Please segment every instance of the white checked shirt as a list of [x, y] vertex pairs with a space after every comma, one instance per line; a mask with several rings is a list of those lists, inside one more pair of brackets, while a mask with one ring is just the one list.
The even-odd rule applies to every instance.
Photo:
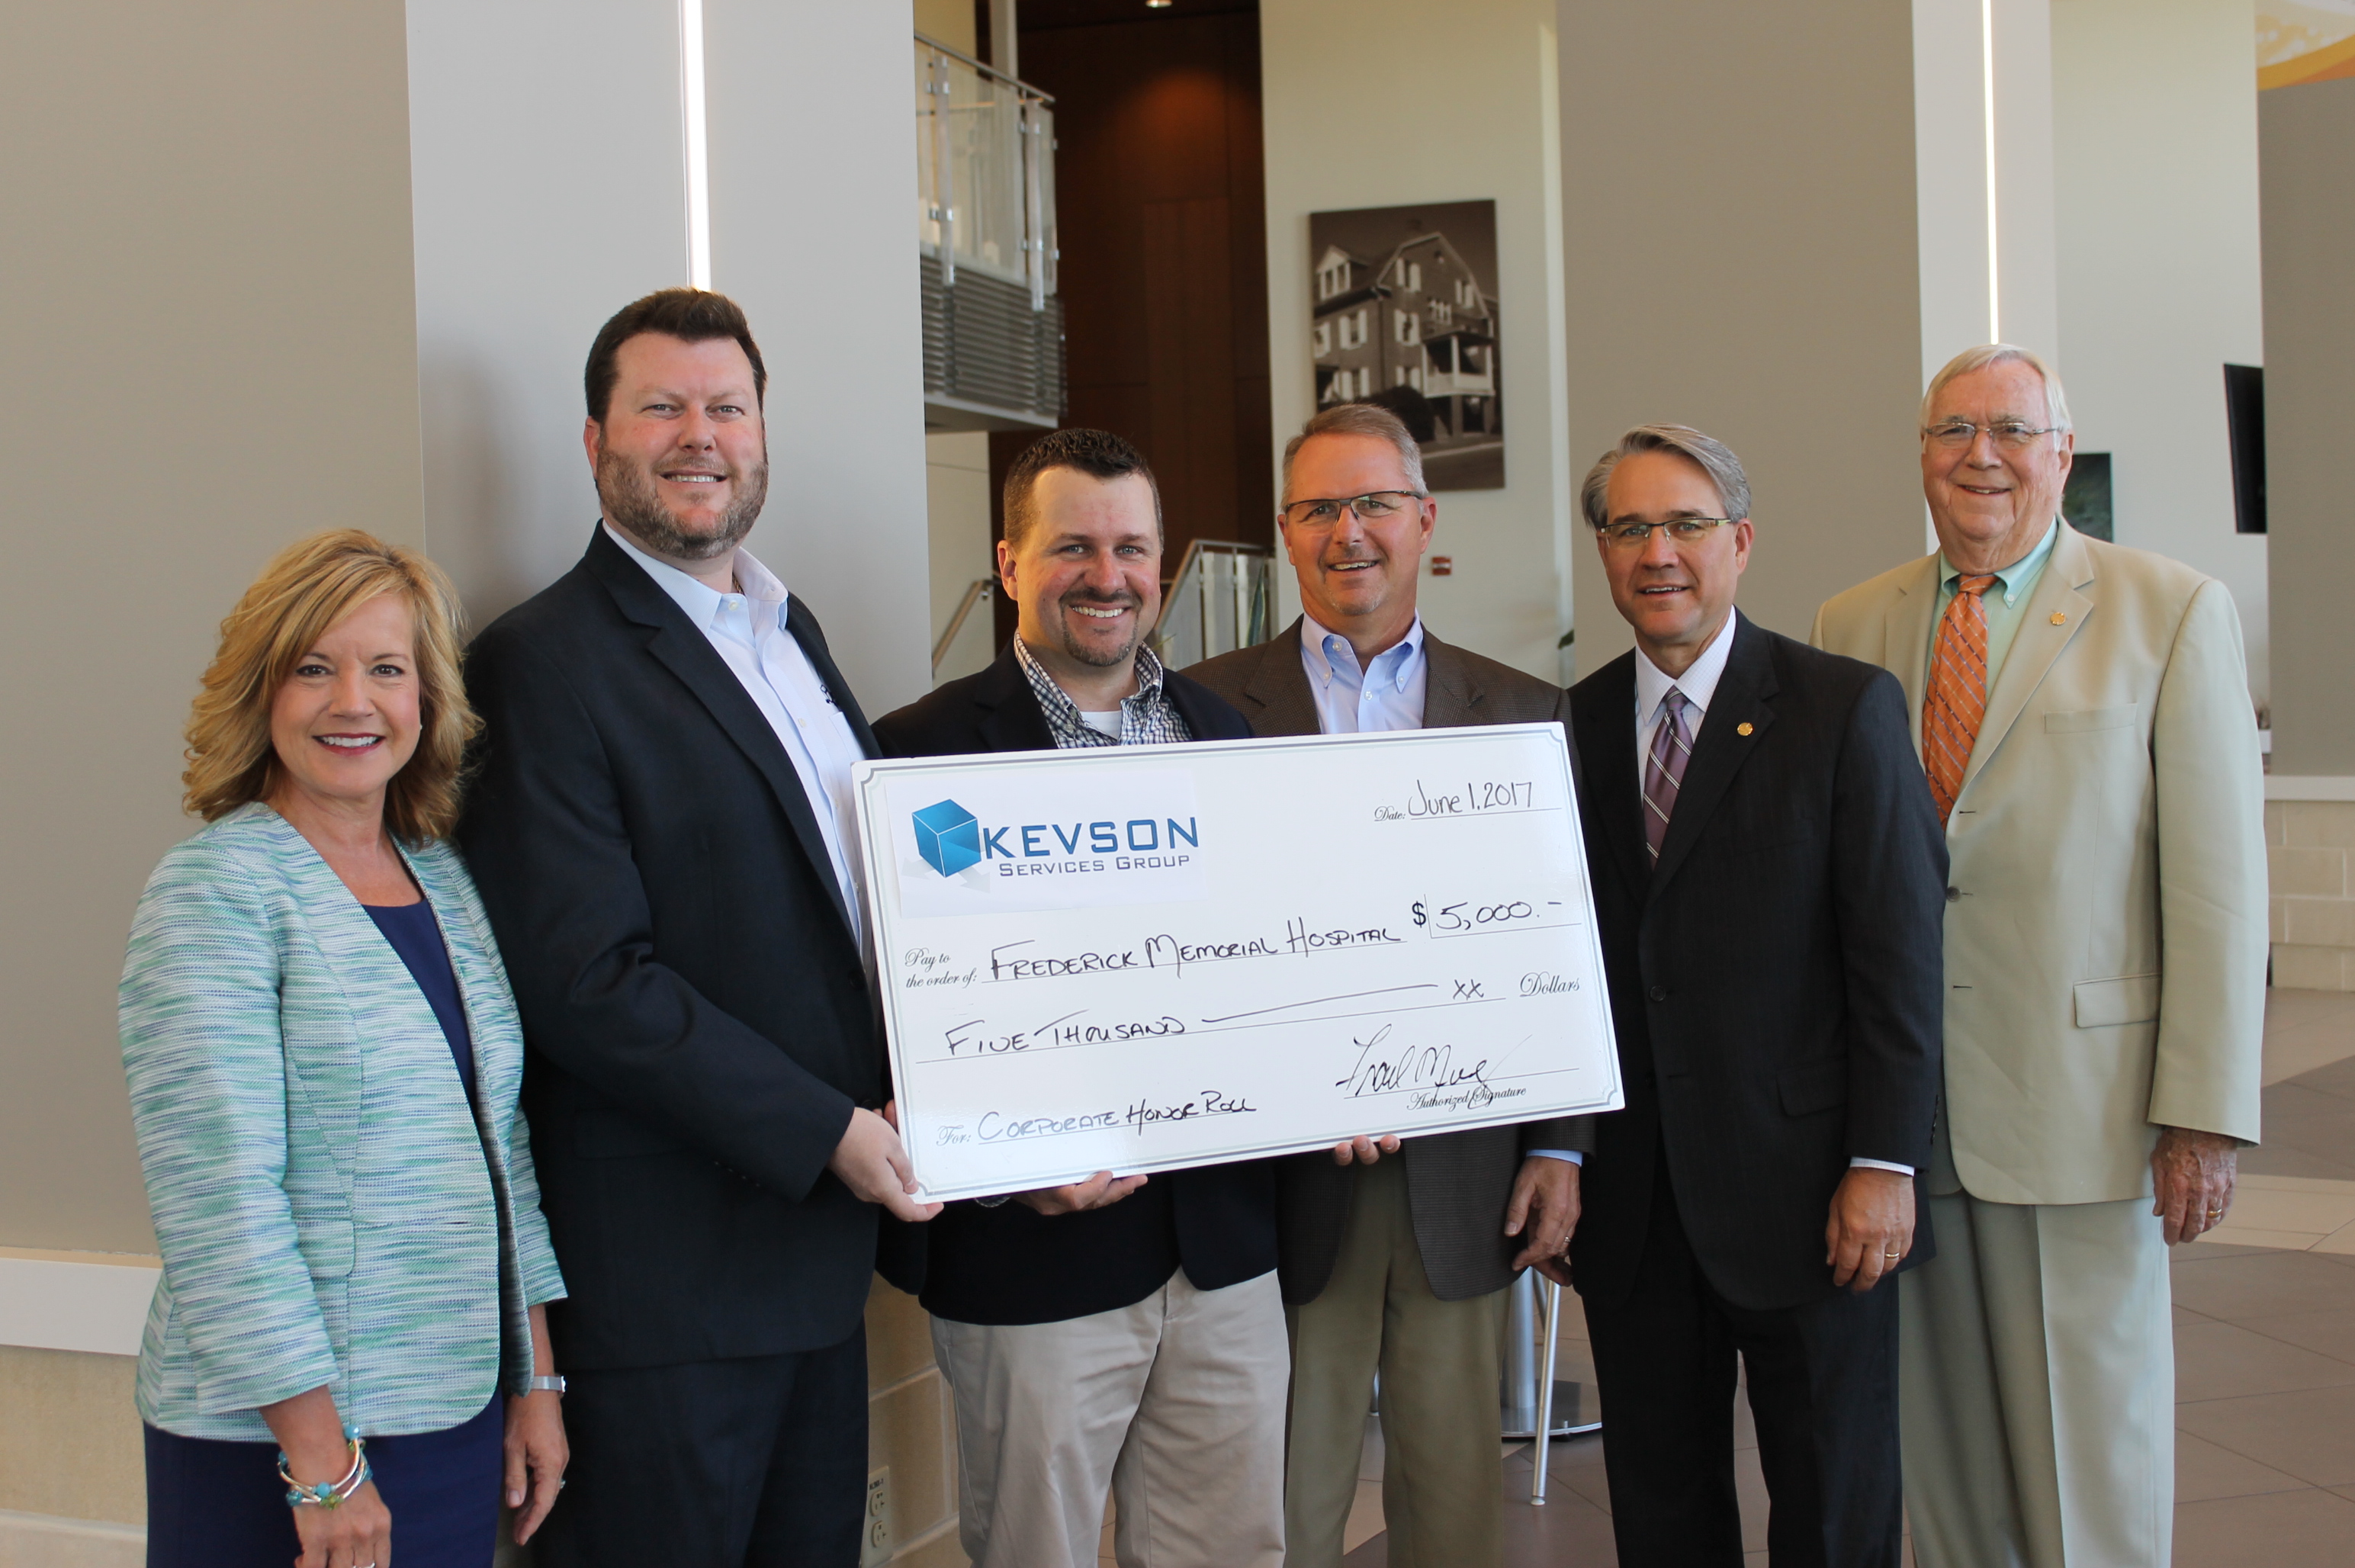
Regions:
[[745, 549], [736, 551], [736, 592], [722, 593], [643, 550], [608, 523], [605, 532], [669, 595], [719, 655], [769, 723], [792, 762], [817, 823], [854, 926], [866, 940], [858, 870], [858, 841], [850, 769], [865, 757], [856, 735], [786, 624], [789, 598], [785, 586]]

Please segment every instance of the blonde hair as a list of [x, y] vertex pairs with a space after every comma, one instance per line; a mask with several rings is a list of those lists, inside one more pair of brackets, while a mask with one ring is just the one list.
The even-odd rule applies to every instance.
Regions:
[[1288, 443], [1284, 452], [1281, 467], [1283, 496], [1289, 502], [1294, 462], [1299, 450], [1312, 438], [1328, 434], [1365, 435], [1387, 441], [1396, 449], [1412, 490], [1420, 496], [1426, 489], [1420, 447], [1401, 420], [1387, 410], [1370, 403], [1350, 402], [1334, 405], [1315, 414]]
[[272, 705], [296, 665], [327, 630], [362, 604], [389, 594], [402, 599], [412, 611], [414, 652], [420, 685], [421, 727], [417, 751], [387, 786], [385, 816], [391, 832], [415, 845], [447, 836], [458, 817], [464, 749], [482, 723], [466, 700], [460, 671], [463, 615], [449, 581], [432, 562], [355, 528], [317, 533], [288, 547], [272, 559], [220, 626], [220, 640], [186, 726], [185, 809], [209, 821], [271, 794], [282, 773], [271, 735]]

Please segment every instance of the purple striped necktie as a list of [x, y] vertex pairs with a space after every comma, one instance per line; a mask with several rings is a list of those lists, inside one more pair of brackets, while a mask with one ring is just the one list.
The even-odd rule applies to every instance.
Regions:
[[1646, 760], [1643, 784], [1645, 836], [1651, 861], [1657, 864], [1694, 743], [1686, 716], [1691, 705], [1679, 690], [1672, 687], [1661, 704], [1666, 710], [1654, 733]]

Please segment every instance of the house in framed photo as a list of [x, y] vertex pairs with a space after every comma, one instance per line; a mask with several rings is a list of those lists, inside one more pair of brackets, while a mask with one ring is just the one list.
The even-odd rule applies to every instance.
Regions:
[[1315, 262], [1311, 336], [1317, 403], [1321, 407], [1363, 398], [1386, 388], [1409, 387], [1421, 393], [1433, 404], [1437, 432], [1424, 450], [1433, 454], [1499, 444], [1503, 432], [1497, 373], [1497, 303], [1444, 234], [1434, 230], [1406, 239], [1376, 261], [1328, 242]]

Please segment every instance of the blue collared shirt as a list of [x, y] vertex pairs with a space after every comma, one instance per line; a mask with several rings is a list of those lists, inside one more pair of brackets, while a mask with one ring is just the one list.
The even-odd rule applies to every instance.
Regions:
[[721, 593], [676, 567], [652, 557], [608, 523], [605, 531], [679, 607], [721, 657], [766, 720], [794, 765], [826, 846], [854, 928], [866, 942], [858, 865], [858, 828], [850, 769], [865, 756], [854, 731], [785, 623], [790, 599], [783, 584], [747, 551], [738, 549], [735, 572], [739, 592]]
[[1423, 726], [1428, 671], [1423, 624], [1418, 614], [1404, 637], [1362, 667], [1348, 640], [1303, 614], [1301, 634], [1303, 664], [1318, 712], [1321, 733], [1364, 733], [1418, 729]]
[[[1987, 671], [1990, 692], [2019, 628], [2026, 601], [2031, 594], [2055, 547], [2060, 525], [2056, 518], [2032, 549], [2018, 560], [1993, 572], [1998, 581], [1981, 596], [1987, 627]], [[1939, 587], [1933, 609], [1931, 659], [1925, 666], [1924, 692], [1931, 687], [1927, 670], [1934, 665], [1935, 629], [1956, 592], [1956, 584], [1962, 574], [1941, 552], [1938, 563]]]
[[[1418, 613], [1404, 637], [1361, 667], [1350, 642], [1303, 613], [1301, 635], [1303, 665], [1317, 708], [1320, 733], [1369, 733], [1423, 728], [1429, 675], [1424, 630]], [[1531, 1149], [1528, 1154], [1582, 1164], [1582, 1155], [1574, 1151]]]

